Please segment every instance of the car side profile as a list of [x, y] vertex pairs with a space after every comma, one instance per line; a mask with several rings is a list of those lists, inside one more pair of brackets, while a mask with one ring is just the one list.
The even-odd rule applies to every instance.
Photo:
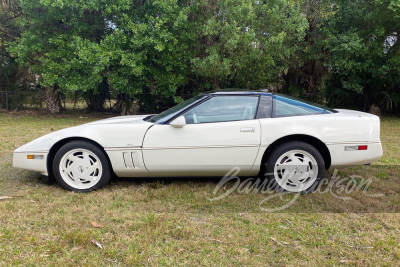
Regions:
[[80, 192], [87, 192], [101, 188], [109, 182], [113, 174], [122, 177], [138, 177], [223, 176], [233, 168], [238, 168], [240, 176], [261, 176], [273, 181], [279, 189], [290, 192], [307, 192], [320, 183], [326, 169], [367, 164], [377, 161], [383, 154], [380, 138], [380, 118], [371, 114], [356, 111], [340, 109], [332, 109], [280, 94], [262, 91], [223, 91], [200, 94], [157, 115], [123, 116], [97, 121], [51, 133], [22, 146], [14, 151], [13, 166], [39, 172], [45, 176], [53, 176], [65, 189]]

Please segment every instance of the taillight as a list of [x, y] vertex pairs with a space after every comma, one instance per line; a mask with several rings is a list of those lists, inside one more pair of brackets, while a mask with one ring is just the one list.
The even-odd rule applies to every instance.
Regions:
[[366, 145], [360, 145], [358, 146], [345, 146], [345, 151], [351, 151], [364, 150], [364, 151], [368, 149], [368, 146]]

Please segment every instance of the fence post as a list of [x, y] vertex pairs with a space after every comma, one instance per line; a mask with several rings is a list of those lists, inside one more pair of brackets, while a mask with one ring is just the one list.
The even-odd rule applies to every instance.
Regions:
[[6, 110], [8, 110], [8, 91], [5, 92], [6, 100]]

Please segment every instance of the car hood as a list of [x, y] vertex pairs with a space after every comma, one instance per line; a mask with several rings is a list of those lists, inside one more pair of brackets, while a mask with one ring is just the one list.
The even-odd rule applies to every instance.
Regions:
[[133, 115], [131, 116], [122, 116], [114, 117], [106, 119], [96, 121], [85, 124], [86, 125], [90, 125], [109, 124], [146, 124], [147, 122], [143, 120], [145, 118], [149, 116], [150, 115]]
[[57, 143], [63, 141], [67, 141], [70, 139], [85, 139], [90, 140], [100, 145], [105, 149], [124, 149], [141, 147], [143, 143], [143, 139], [147, 129], [153, 125], [153, 123], [142, 120], [149, 115], [139, 115], [137, 116], [124, 116], [111, 118], [88, 123], [79, 126], [68, 128], [51, 133], [41, 137], [16, 149], [15, 152], [47, 152]]

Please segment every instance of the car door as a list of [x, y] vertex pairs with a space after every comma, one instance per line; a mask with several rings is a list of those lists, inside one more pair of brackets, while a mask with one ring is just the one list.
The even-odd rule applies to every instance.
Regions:
[[259, 149], [261, 136], [259, 120], [254, 119], [258, 103], [258, 96], [246, 95], [214, 96], [182, 114], [186, 122], [185, 126], [181, 128], [176, 128], [168, 124], [156, 124], [149, 129], [145, 136], [143, 144], [143, 156], [146, 167], [151, 173], [164, 172], [173, 173], [177, 175], [181, 173], [189, 173], [193, 175], [222, 175], [234, 167], [238, 167], [243, 171], [249, 171], [253, 165]]

